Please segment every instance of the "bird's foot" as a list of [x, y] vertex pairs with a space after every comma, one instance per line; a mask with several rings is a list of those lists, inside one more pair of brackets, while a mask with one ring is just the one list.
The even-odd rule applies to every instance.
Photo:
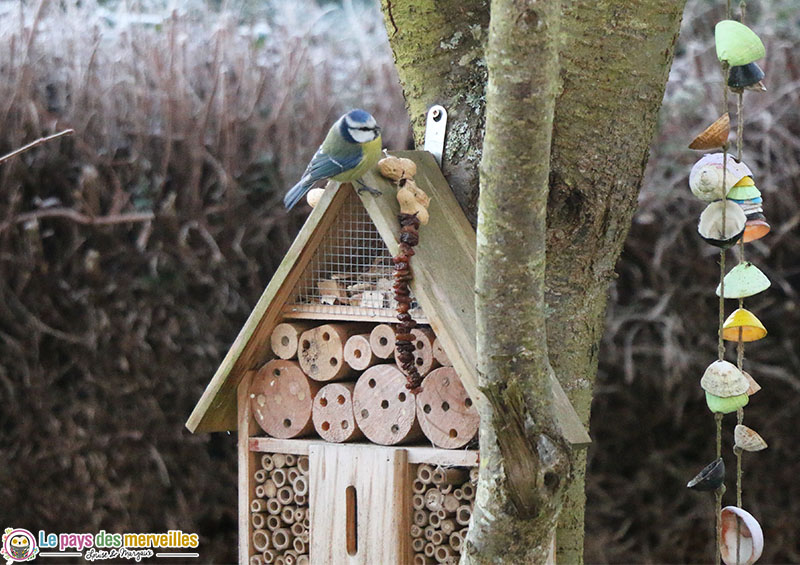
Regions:
[[374, 196], [381, 196], [382, 192], [379, 190], [373, 188], [366, 185], [360, 181], [356, 182], [360, 185], [357, 189], [357, 193], [360, 194], [363, 192], [367, 192]]

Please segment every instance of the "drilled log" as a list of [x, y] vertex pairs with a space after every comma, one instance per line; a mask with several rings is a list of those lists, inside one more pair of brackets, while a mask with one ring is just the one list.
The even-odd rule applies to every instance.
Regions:
[[298, 350], [298, 346], [300, 335], [311, 327], [311, 324], [306, 322], [293, 322], [291, 323], [281, 323], [276, 326], [271, 336], [271, 347], [274, 354], [281, 359], [287, 360], [296, 358]]
[[263, 529], [256, 529], [252, 535], [253, 546], [257, 552], [262, 552], [268, 549], [270, 545], [270, 532]]
[[349, 337], [345, 344], [344, 353], [345, 360], [352, 369], [358, 371], [362, 371], [378, 362], [378, 357], [373, 354], [370, 342], [370, 334], [359, 334]]
[[[272, 360], [264, 365], [256, 374], [251, 384], [249, 392], [252, 413], [257, 423], [268, 435], [283, 439], [301, 437], [313, 431], [311, 415], [314, 396], [321, 385], [311, 380], [304, 374], [296, 361]], [[272, 456], [275, 467], [279, 467], [277, 461], [279, 453]]]
[[355, 327], [341, 324], [326, 324], [308, 330], [301, 335], [298, 356], [300, 365], [305, 373], [311, 378], [317, 381], [326, 382], [341, 380], [351, 375], [353, 371], [344, 359], [344, 347], [348, 338], [356, 333]]
[[353, 391], [353, 403], [356, 422], [366, 437], [375, 443], [383, 445], [395, 445], [415, 440], [423, 436], [416, 418], [413, 395], [406, 388], [406, 378], [394, 365], [383, 364], [370, 367], [359, 378]]
[[381, 324], [374, 327], [370, 334], [370, 346], [373, 354], [382, 359], [389, 359], [394, 357], [395, 345], [395, 331], [392, 325], [385, 324]]
[[327, 441], [337, 443], [355, 440], [364, 436], [356, 421], [353, 410], [353, 391], [356, 384], [350, 383], [330, 383], [321, 388], [315, 397], [312, 414], [313, 423], [318, 434]]
[[[416, 328], [410, 331], [414, 338], [411, 343], [414, 345], [413, 360], [418, 372], [423, 377], [439, 365], [433, 354], [433, 344], [435, 337], [433, 331], [427, 328]], [[405, 374], [409, 374], [402, 366], [399, 359], [400, 356], [398, 350], [395, 350], [395, 358], [398, 368]]]
[[433, 345], [433, 353], [434, 357], [438, 363], [442, 366], [452, 366], [452, 363], [446, 353], [439, 339], [435, 338]]
[[430, 372], [424, 379], [421, 392], [416, 396], [417, 413], [420, 424], [427, 438], [436, 446], [447, 449], [453, 449], [462, 447], [471, 441], [477, 433], [479, 422], [479, 415], [456, 373], [452, 367], [443, 367]]

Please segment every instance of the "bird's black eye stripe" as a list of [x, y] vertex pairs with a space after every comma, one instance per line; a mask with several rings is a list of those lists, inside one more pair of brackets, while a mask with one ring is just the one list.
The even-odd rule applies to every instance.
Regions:
[[374, 131], [375, 128], [369, 127], [352, 127], [349, 129], [355, 129], [361, 131]]

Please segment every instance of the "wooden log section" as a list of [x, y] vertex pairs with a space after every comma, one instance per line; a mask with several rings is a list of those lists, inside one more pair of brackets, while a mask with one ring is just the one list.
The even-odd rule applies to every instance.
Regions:
[[346, 378], [354, 372], [345, 361], [344, 354], [344, 347], [349, 337], [358, 331], [352, 326], [337, 324], [326, 324], [309, 330], [301, 334], [298, 355], [300, 365], [305, 373], [312, 379], [322, 382], [338, 381]]
[[433, 467], [427, 464], [420, 464], [417, 469], [417, 478], [421, 481], [426, 485], [431, 483], [433, 478]]
[[454, 467], [437, 467], [433, 472], [431, 477], [432, 483], [438, 486], [445, 484], [453, 485], [456, 484], [461, 485], [468, 479], [468, 471], [465, 469]]
[[264, 513], [251, 513], [251, 521], [252, 525], [255, 530], [263, 530], [266, 526], [266, 517]]
[[252, 540], [254, 549], [259, 552], [262, 552], [268, 549], [270, 545], [270, 532], [266, 531], [262, 529], [258, 529], [253, 532]]
[[422, 438], [422, 431], [417, 421], [413, 395], [406, 389], [406, 377], [395, 365], [381, 364], [369, 368], [359, 378], [353, 391], [353, 405], [356, 422], [366, 437], [373, 442], [382, 445], [396, 445]]
[[442, 366], [452, 366], [452, 363], [446, 353], [439, 339], [435, 338], [433, 345], [433, 351], [434, 359]]
[[277, 550], [283, 550], [287, 549], [290, 545], [292, 541], [293, 537], [291, 533], [288, 529], [284, 528], [279, 528], [272, 533], [272, 543], [273, 547]]
[[312, 417], [315, 429], [320, 436], [328, 442], [339, 443], [355, 440], [364, 436], [356, 421], [353, 410], [353, 391], [356, 384], [350, 383], [330, 383], [321, 388], [315, 398], [312, 413]]
[[278, 358], [286, 360], [297, 358], [298, 347], [300, 335], [311, 327], [311, 323], [297, 322], [277, 324], [270, 338], [272, 351]]
[[386, 324], [379, 324], [373, 328], [370, 334], [370, 345], [372, 353], [379, 358], [384, 359], [390, 359], [394, 357], [395, 349], [395, 332], [393, 326]]
[[358, 371], [362, 371], [375, 364], [379, 360], [373, 353], [370, 344], [370, 334], [359, 334], [349, 337], [345, 344], [344, 353], [345, 360], [352, 369]]
[[472, 513], [472, 509], [470, 505], [461, 505], [456, 512], [456, 519], [457, 523], [463, 526], [468, 526]]
[[479, 424], [479, 415], [456, 373], [452, 367], [444, 367], [431, 371], [424, 379], [421, 391], [416, 397], [418, 419], [426, 437], [436, 446], [445, 449], [454, 449], [462, 447], [471, 441], [477, 433]]
[[[413, 343], [415, 347], [414, 354], [414, 361], [421, 376], [425, 376], [433, 369], [439, 365], [433, 354], [433, 343], [435, 339], [433, 331], [428, 328], [416, 328], [410, 331], [415, 336]], [[397, 350], [395, 353], [395, 359], [398, 359]], [[400, 366], [398, 361], [398, 368], [402, 370]]]
[[[252, 412], [259, 426], [270, 436], [283, 439], [301, 437], [313, 431], [313, 424], [311, 416], [314, 396], [320, 387], [318, 383], [310, 380], [303, 372], [296, 361], [272, 360], [264, 365], [253, 378], [249, 392]], [[278, 467], [278, 454], [272, 454], [273, 464]]]

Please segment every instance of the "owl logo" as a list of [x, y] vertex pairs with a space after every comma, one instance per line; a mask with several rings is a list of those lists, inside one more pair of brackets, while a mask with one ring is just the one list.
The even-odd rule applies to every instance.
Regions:
[[10, 565], [14, 562], [21, 562], [33, 560], [36, 556], [39, 550], [35, 538], [31, 532], [25, 529], [17, 528], [18, 529], [6, 528], [2, 538], [2, 546], [0, 549], [0, 555], [6, 559], [6, 564]]

